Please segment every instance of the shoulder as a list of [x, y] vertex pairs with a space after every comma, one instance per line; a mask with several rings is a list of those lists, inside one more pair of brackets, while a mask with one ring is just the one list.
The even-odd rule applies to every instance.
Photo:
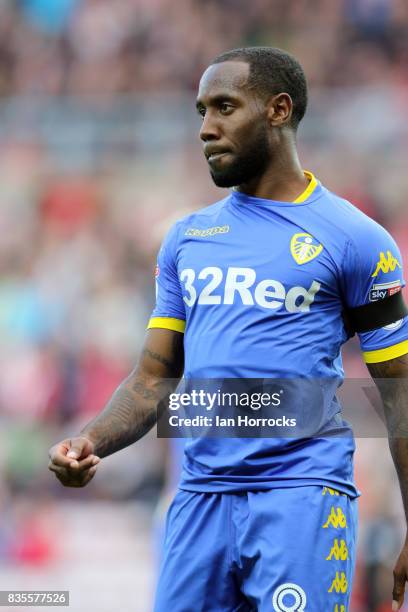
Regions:
[[230, 199], [230, 194], [227, 197], [212, 204], [197, 210], [182, 217], [173, 224], [167, 234], [162, 244], [161, 251], [166, 250], [177, 249], [177, 245], [182, 241], [183, 237], [187, 236], [195, 230], [211, 230], [219, 226], [225, 225], [221, 219], [224, 210]]
[[392, 238], [387, 230], [380, 224], [360, 210], [357, 206], [325, 188], [324, 187], [325, 197], [327, 203], [324, 214], [326, 215], [333, 229], [337, 233], [343, 237], [345, 243], [349, 243], [360, 250], [367, 247], [371, 251], [377, 246], [381, 248], [384, 244], [392, 243]]
[[169, 232], [178, 238], [182, 237], [187, 230], [204, 227], [207, 228], [211, 224], [216, 225], [220, 219], [230, 199], [230, 194], [227, 197], [212, 204], [197, 210], [182, 217], [174, 224]]
[[183, 217], [177, 221], [177, 224], [184, 226], [188, 225], [192, 223], [202, 221], [206, 222], [210, 220], [218, 217], [224, 210], [230, 199], [230, 194], [228, 196], [216, 202], [204, 207], [197, 210]]
[[331, 226], [331, 232], [335, 242], [341, 241], [341, 248], [342, 254], [340, 268], [349, 279], [354, 276], [356, 281], [362, 274], [364, 278], [371, 278], [377, 275], [379, 269], [388, 274], [401, 266], [401, 255], [397, 245], [388, 231], [380, 224], [357, 208], [354, 204], [325, 189], [325, 195], [327, 200], [324, 214]]

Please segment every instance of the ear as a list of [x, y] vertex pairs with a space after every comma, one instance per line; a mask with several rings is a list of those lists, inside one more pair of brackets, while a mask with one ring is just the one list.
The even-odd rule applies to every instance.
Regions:
[[281, 93], [272, 97], [267, 104], [267, 117], [269, 122], [272, 127], [280, 127], [288, 124], [292, 116], [293, 104], [292, 100], [289, 94], [285, 93]]

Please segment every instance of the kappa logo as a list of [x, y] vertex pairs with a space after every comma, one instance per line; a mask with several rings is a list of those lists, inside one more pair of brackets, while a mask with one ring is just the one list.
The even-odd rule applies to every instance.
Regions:
[[331, 549], [329, 554], [326, 558], [327, 562], [333, 559], [338, 560], [346, 561], [349, 557], [348, 548], [346, 543], [344, 539], [341, 539], [339, 544], [338, 538], [335, 538]]
[[333, 591], [337, 593], [343, 593], [343, 594], [347, 592], [348, 585], [348, 581], [345, 573], [343, 572], [336, 572], [335, 578], [334, 578], [330, 587], [328, 590], [329, 593], [332, 593]]
[[394, 271], [398, 266], [401, 270], [401, 265], [399, 261], [392, 254], [390, 250], [387, 250], [386, 255], [381, 250], [379, 260], [377, 264], [375, 272], [372, 274], [372, 278], [377, 277], [381, 270], [384, 274]]
[[303, 612], [306, 608], [307, 599], [305, 591], [298, 585], [294, 583], [285, 583], [276, 588], [272, 598], [273, 610], [277, 612]]
[[330, 513], [326, 522], [323, 526], [323, 528], [328, 528], [330, 525], [336, 529], [342, 529], [347, 527], [347, 520], [345, 515], [340, 507], [334, 508], [336, 507], [332, 506]]
[[290, 244], [290, 251], [297, 264], [301, 265], [309, 262], [316, 258], [322, 251], [324, 247], [309, 233], [297, 233], [292, 236]]
[[222, 234], [227, 233], [231, 230], [229, 225], [225, 225], [223, 226], [216, 226], [204, 229], [200, 229], [190, 228], [186, 230], [185, 235], [192, 237], [208, 237], [213, 236], [217, 234]]

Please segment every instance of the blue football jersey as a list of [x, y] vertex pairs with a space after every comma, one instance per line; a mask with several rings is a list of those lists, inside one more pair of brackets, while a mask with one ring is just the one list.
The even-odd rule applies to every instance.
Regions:
[[[157, 301], [148, 328], [166, 328], [184, 332], [185, 378], [205, 379], [240, 378], [304, 378], [342, 381], [343, 374], [341, 348], [348, 337], [342, 314], [345, 308], [352, 308], [392, 295], [404, 286], [401, 255], [395, 242], [386, 230], [347, 201], [330, 192], [310, 173], [305, 173], [310, 181], [307, 190], [292, 203], [252, 197], [234, 190], [224, 199], [178, 221], [169, 232], [160, 250], [156, 269]], [[186, 442], [181, 488], [194, 491], [220, 491], [255, 490], [316, 484], [331, 486], [352, 496], [357, 494], [353, 478], [353, 436], [313, 438], [195, 438]], [[407, 317], [383, 328], [359, 334], [362, 351], [367, 363], [382, 362], [408, 353], [408, 321]], [[340, 411], [333, 386], [327, 406], [327, 421]]]

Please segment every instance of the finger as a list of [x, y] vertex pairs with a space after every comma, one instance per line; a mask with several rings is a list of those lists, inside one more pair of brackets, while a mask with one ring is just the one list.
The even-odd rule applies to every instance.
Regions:
[[392, 596], [393, 597], [392, 608], [393, 612], [400, 610], [404, 600], [405, 582], [406, 579], [405, 574], [394, 573], [394, 586]]
[[88, 484], [88, 483], [94, 476], [96, 472], [96, 468], [91, 468], [86, 472], [84, 473], [79, 476], [71, 477], [68, 483], [64, 483], [72, 487], [76, 487], [78, 488], [83, 487]]
[[68, 467], [64, 467], [58, 466], [50, 462], [48, 466], [49, 470], [66, 478], [77, 478], [81, 476], [91, 469], [93, 465], [84, 466], [80, 469], [75, 469]]
[[60, 466], [52, 463], [52, 461], [50, 461], [48, 465], [48, 469], [51, 471], [56, 472], [54, 473], [67, 474], [68, 476], [69, 471], [69, 467]]
[[67, 471], [66, 468], [61, 467], [53, 465], [51, 462], [48, 467], [48, 469], [56, 474], [69, 476]]
[[73, 438], [70, 442], [70, 447], [67, 453], [67, 457], [75, 460], [79, 460], [85, 458], [91, 454], [93, 450], [93, 445], [90, 440], [84, 437]]
[[97, 465], [100, 461], [99, 457], [97, 457], [94, 455], [89, 455], [88, 457], [78, 462], [77, 461], [78, 466], [77, 469], [82, 469], [90, 467], [94, 465]]
[[72, 487], [76, 488], [81, 487], [83, 486], [82, 481], [79, 481], [75, 479], [70, 478], [66, 478], [58, 474], [56, 474], [57, 479], [66, 487]]
[[98, 463], [100, 459], [94, 455], [90, 455], [84, 459], [79, 461], [72, 458], [60, 452], [56, 452], [51, 454], [51, 461], [56, 465], [63, 467], [76, 469], [80, 469], [89, 467], [90, 465]]
[[[59, 481], [65, 486], [76, 488], [80, 488], [85, 486], [93, 477], [95, 473], [95, 471], [88, 470], [87, 472], [75, 475], [65, 473], [63, 468], [57, 468], [62, 471], [56, 472], [56, 476]], [[92, 468], [92, 470], [96, 470], [96, 468]]]
[[69, 467], [72, 462], [73, 462], [72, 458], [67, 457], [66, 454], [66, 449], [64, 453], [63, 447], [59, 447], [54, 450], [54, 452], [51, 448], [50, 455], [50, 459], [53, 464], [56, 465], [63, 467]]

